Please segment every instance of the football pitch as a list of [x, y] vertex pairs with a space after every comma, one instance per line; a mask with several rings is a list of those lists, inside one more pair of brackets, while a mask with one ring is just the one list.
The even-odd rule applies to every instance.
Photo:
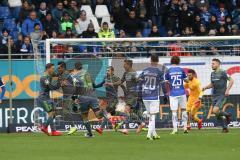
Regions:
[[0, 134], [0, 160], [156, 160], [154, 159], [164, 160], [235, 160], [239, 159], [240, 153], [240, 129], [231, 129], [230, 133], [222, 134], [219, 129], [217, 130], [193, 130], [187, 135], [181, 132], [177, 135], [169, 135], [170, 131], [164, 130], [159, 130], [158, 132], [161, 137], [161, 139], [153, 141], [149, 141], [145, 140], [146, 132], [143, 132], [137, 136], [133, 131], [128, 134], [130, 135], [121, 135], [120, 133], [112, 132], [106, 132], [102, 135], [97, 135], [93, 138], [89, 139], [84, 137], [82, 131], [71, 136], [52, 137], [46, 136], [40, 133], [18, 134]]

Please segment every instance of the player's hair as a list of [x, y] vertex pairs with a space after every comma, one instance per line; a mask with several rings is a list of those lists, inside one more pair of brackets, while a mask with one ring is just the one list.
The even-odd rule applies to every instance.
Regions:
[[154, 54], [152, 54], [151, 57], [151, 62], [159, 62], [159, 58], [158, 55]]
[[176, 65], [180, 64], [180, 58], [177, 56], [173, 56], [171, 59], [171, 64], [176, 64]]
[[80, 62], [76, 62], [75, 65], [75, 69], [77, 70], [81, 70], [82, 68], [82, 63]]
[[58, 65], [59, 65], [65, 69], [66, 69], [66, 63], [64, 61], [60, 61], [59, 63], [58, 61]]
[[47, 63], [45, 67], [46, 70], [51, 68], [51, 67], [55, 65], [52, 63]]
[[133, 63], [133, 61], [131, 60], [125, 59], [124, 61], [128, 66], [132, 67]]
[[194, 75], [196, 74], [195, 70], [191, 69], [190, 70], [189, 68], [188, 73], [190, 73]]
[[219, 59], [215, 58], [211, 60], [217, 62], [220, 64], [221, 64], [221, 61]]
[[112, 66], [107, 67], [113, 72], [114, 72], [114, 67]]

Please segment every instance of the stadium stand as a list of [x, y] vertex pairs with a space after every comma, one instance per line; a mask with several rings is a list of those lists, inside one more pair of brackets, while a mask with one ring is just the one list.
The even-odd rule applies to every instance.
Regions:
[[[80, 34], [86, 33], [89, 23], [92, 23], [96, 33], [101, 32], [101, 28], [104, 22], [107, 22], [110, 30], [114, 32], [115, 37], [121, 37], [124, 31], [124, 37], [136, 37], [141, 31], [141, 37], [186, 36], [224, 36], [239, 35], [240, 19], [240, 0], [36, 0], [38, 1], [30, 0], [10, 0], [8, 1], [4, 0], [0, 2], [0, 30], [3, 31], [7, 30], [17, 46], [23, 46], [18, 44], [18, 35], [23, 33], [23, 36], [30, 36], [31, 32], [34, 32], [34, 27], [35, 23], [39, 23], [41, 32], [46, 33], [45, 38], [53, 38], [53, 31], [57, 38], [64, 38], [69, 36], [66, 32], [71, 30], [71, 37], [87, 37]], [[35, 10], [37, 17], [31, 17]], [[86, 18], [81, 18], [82, 13], [85, 13]], [[20, 53], [21, 47], [17, 49], [17, 53]], [[0, 48], [4, 47], [1, 41]], [[0, 53], [3, 54], [1, 49]]]

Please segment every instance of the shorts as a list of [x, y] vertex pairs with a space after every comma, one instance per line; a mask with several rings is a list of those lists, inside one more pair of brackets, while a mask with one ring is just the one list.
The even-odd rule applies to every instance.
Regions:
[[154, 114], [159, 113], [160, 107], [160, 101], [158, 100], [143, 100], [143, 102], [145, 106], [146, 110], [148, 114]]
[[222, 109], [224, 104], [225, 104], [227, 99], [225, 95], [219, 95], [217, 96], [213, 96], [212, 101], [212, 106], [215, 107], [220, 107], [218, 108]]
[[170, 96], [169, 100], [170, 98], [170, 109], [173, 110], [178, 110], [178, 107], [181, 107], [181, 109], [186, 109], [187, 102], [187, 98], [186, 95], [183, 95], [179, 96], [174, 96], [176, 97]]
[[[187, 106], [186, 110], [187, 112], [191, 112], [192, 110], [195, 106], [195, 102], [199, 100], [199, 98], [189, 98], [187, 102]], [[201, 102], [199, 107], [200, 109], [201, 104]]]
[[81, 113], [82, 112], [83, 113], [88, 113], [90, 108], [91, 110], [92, 108], [93, 112], [96, 112], [100, 110], [99, 105], [98, 99], [96, 98], [85, 96], [81, 96], [78, 98], [80, 102], [79, 104]]

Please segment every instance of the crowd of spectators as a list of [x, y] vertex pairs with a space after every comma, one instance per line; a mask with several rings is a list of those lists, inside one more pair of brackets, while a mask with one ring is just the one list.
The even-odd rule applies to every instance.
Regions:
[[[240, 0], [21, 0], [2, 0], [0, 3], [0, 28], [2, 31], [0, 38], [0, 53], [8, 53], [8, 41], [10, 41], [12, 53], [33, 53], [33, 41], [45, 40], [47, 38], [112, 38], [117, 37], [121, 38], [128, 37], [161, 37], [184, 36], [223, 36], [240, 35], [239, 31], [240, 23]], [[107, 10], [100, 10], [100, 12], [106, 12], [110, 15], [104, 16], [98, 16], [99, 12], [97, 8], [100, 5], [105, 5]], [[90, 10], [84, 10], [84, 6], [89, 6]], [[22, 5], [13, 5], [13, 2]]]

